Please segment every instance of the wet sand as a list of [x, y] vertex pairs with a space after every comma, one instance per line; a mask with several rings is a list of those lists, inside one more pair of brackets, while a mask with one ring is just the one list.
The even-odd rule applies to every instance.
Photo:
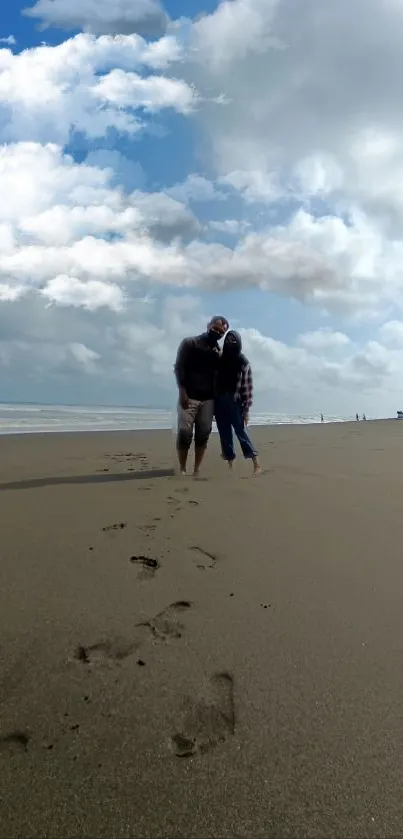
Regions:
[[253, 429], [264, 471], [259, 479], [249, 478], [249, 465], [240, 461], [231, 477], [218, 457], [217, 438], [213, 439], [201, 481], [174, 477], [172, 433], [125, 433], [0, 437], [0, 837], [32, 837], [390, 837], [403, 835], [403, 547], [403, 423], [389, 422]]

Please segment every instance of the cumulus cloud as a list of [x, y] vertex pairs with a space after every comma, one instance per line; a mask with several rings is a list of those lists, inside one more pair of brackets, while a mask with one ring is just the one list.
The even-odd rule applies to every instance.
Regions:
[[228, 196], [222, 191], [216, 188], [212, 182], [203, 176], [196, 174], [190, 174], [184, 182], [169, 188], [168, 194], [180, 201], [184, 203], [191, 202], [200, 202], [221, 201], [226, 200]]
[[[243, 329], [242, 336], [245, 350], [252, 364], [258, 388], [256, 396], [257, 406], [265, 407], [270, 393], [271, 404], [293, 410], [298, 403], [300, 410], [312, 415], [324, 409], [353, 418], [357, 409], [371, 405], [375, 415], [379, 415], [386, 404], [391, 415], [395, 412], [395, 395], [399, 380], [399, 367], [403, 360], [403, 350], [391, 352], [378, 342], [368, 341], [358, 348], [352, 343], [344, 344], [345, 351], [341, 359], [329, 357], [327, 346], [308, 346], [290, 345], [262, 334], [256, 329]], [[360, 405], [356, 405], [358, 394]]]
[[13, 285], [6, 283], [0, 283], [0, 302], [13, 302], [20, 298], [25, 292], [24, 286]]
[[175, 238], [193, 238], [202, 231], [202, 226], [190, 209], [164, 192], [156, 193], [144, 193], [137, 191], [132, 194], [131, 199], [142, 216], [144, 224], [153, 236], [159, 241], [168, 243]]
[[318, 292], [336, 292], [340, 282], [336, 272], [329, 268], [315, 244], [311, 247], [281, 228], [247, 235], [230, 248], [218, 243], [211, 245], [196, 237], [202, 227], [190, 209], [165, 193], [144, 193], [138, 190], [128, 195], [110, 184], [110, 170], [77, 163], [57, 146], [22, 142], [0, 148], [0, 191], [10, 197], [0, 208], [0, 232], [4, 246], [0, 255], [0, 281], [18, 286], [42, 288], [57, 277], [64, 277], [63, 282], [111, 281], [126, 286], [141, 279], [160, 284], [207, 288], [257, 287], [304, 299], [314, 299]]
[[49, 302], [63, 306], [67, 306], [82, 307], [87, 310], [92, 311], [102, 307], [106, 307], [116, 312], [120, 311], [123, 307], [123, 294], [121, 289], [116, 285], [95, 280], [91, 280], [87, 282], [83, 282], [75, 278], [67, 276], [58, 276], [48, 282], [46, 286], [41, 293]]
[[[153, 113], [167, 107], [186, 114], [191, 111], [198, 99], [193, 87], [179, 79], [166, 78], [156, 73], [180, 57], [180, 50], [176, 40], [170, 35], [150, 44], [138, 35], [102, 36], [98, 38], [88, 34], [80, 34], [55, 46], [41, 46], [15, 54], [8, 49], [0, 49], [0, 110], [1, 118], [0, 141], [34, 140], [41, 142], [55, 141], [64, 144], [68, 142], [71, 130], [79, 131], [91, 138], [103, 137], [110, 128], [133, 135], [144, 127], [144, 112]], [[143, 68], [148, 68], [148, 75], [144, 78], [139, 71]], [[142, 109], [142, 116], [134, 114], [138, 109]]]
[[336, 349], [346, 347], [350, 342], [349, 336], [341, 332], [331, 330], [330, 328], [322, 327], [322, 328], [301, 334], [298, 339], [298, 343], [302, 346], [308, 349], [317, 350]]
[[[88, 305], [88, 297], [77, 294], [79, 281], [114, 279], [123, 284], [131, 273], [132, 278], [142, 275], [164, 282], [173, 282], [176, 267], [182, 268], [184, 260], [180, 239], [194, 235], [200, 228], [197, 219], [188, 208], [163, 193], [144, 193], [138, 190], [128, 195], [110, 185], [111, 170], [76, 163], [57, 146], [22, 143], [0, 147], [0, 190], [10, 198], [0, 207], [0, 278], [4, 278], [3, 295], [9, 297], [14, 286], [20, 295], [24, 288], [36, 287], [42, 289], [45, 284], [58, 278], [52, 289], [64, 289], [69, 282], [72, 296], [84, 305]], [[116, 291], [104, 298], [116, 307]], [[65, 289], [56, 302], [66, 301], [70, 298]], [[162, 244], [174, 238], [178, 241], [172, 246]]]
[[393, 346], [403, 348], [403, 322], [394, 320], [395, 321], [388, 321], [381, 326], [379, 330], [379, 337], [381, 341], [388, 346]]
[[247, 203], [263, 202], [266, 203], [273, 203], [283, 197], [283, 192], [276, 180], [276, 175], [257, 170], [235, 170], [219, 177], [219, 182], [223, 185], [231, 187], [241, 193]]
[[[223, 175], [235, 170], [277, 172], [279, 164], [290, 164], [316, 153], [335, 154], [343, 165], [351, 149], [367, 130], [381, 128], [395, 132], [401, 129], [401, 111], [395, 107], [402, 59], [400, 47], [403, 23], [400, 3], [382, 3], [378, 0], [357, 0], [353, 10], [348, 0], [323, 5], [322, 0], [310, 0], [309, 5], [302, 5], [296, 0], [223, 0], [212, 14], [205, 16], [193, 24], [190, 41], [189, 71], [211, 90], [224, 91], [228, 98], [227, 108], [218, 111], [206, 105], [203, 114], [214, 149], [215, 162]], [[375, 59], [380, 72], [373, 78], [373, 68]]]
[[[318, 0], [303, 5], [296, 0], [222, 0], [211, 14], [204, 15], [191, 26], [184, 76], [196, 84], [201, 100], [197, 115], [207, 158], [219, 183], [232, 188], [249, 205], [260, 204], [281, 209], [285, 229], [289, 220], [289, 236], [320, 252], [328, 268], [344, 275], [343, 287], [333, 293], [333, 304], [353, 307], [366, 318], [397, 297], [401, 306], [400, 264], [402, 243], [403, 203], [400, 183], [403, 176], [403, 127], [399, 84], [402, 68], [403, 17], [401, 3], [360, 0], [352, 8], [348, 0], [324, 4]], [[207, 101], [207, 96], [224, 92], [226, 107], [219, 110]], [[374, 78], [373, 66], [380, 68]]]
[[135, 73], [129, 73], [119, 69], [115, 69], [98, 80], [92, 90], [93, 96], [104, 102], [110, 103], [120, 108], [143, 108], [151, 113], [166, 107], [171, 107], [184, 114], [190, 113], [195, 106], [196, 98], [194, 90], [186, 83], [180, 80], [175, 80], [157, 76], [150, 76], [143, 78]]
[[74, 357], [84, 369], [88, 373], [92, 373], [96, 372], [96, 366], [95, 362], [101, 358], [100, 354], [81, 343], [70, 343], [70, 350]]
[[251, 223], [249, 222], [236, 219], [228, 219], [221, 221], [210, 221], [209, 224], [212, 229], [223, 233], [237, 237], [246, 232], [249, 227], [250, 229]]
[[[228, 289], [254, 287], [317, 304], [323, 308], [365, 313], [402, 299], [401, 248], [395, 243], [387, 248], [376, 230], [360, 217], [350, 224], [334, 217], [316, 218], [301, 209], [284, 225], [266, 226], [258, 232], [248, 229], [247, 223], [238, 223], [239, 236], [233, 247], [203, 240], [204, 228], [190, 208], [164, 192], [148, 193], [137, 190], [127, 194], [113, 184], [111, 169], [77, 163], [58, 146], [33, 143], [18, 143], [0, 147], [0, 190], [9, 197], [0, 207], [0, 281], [9, 287], [41, 289], [57, 277], [86, 282], [93, 280], [117, 283], [130, 292], [130, 287], [142, 280], [155, 284], [176, 285], [183, 288]], [[237, 225], [223, 223], [220, 231], [236, 233]]]
[[0, 376], [5, 389], [11, 387], [16, 374], [26, 393], [31, 393], [34, 385], [37, 400], [41, 398], [42, 388], [52, 387], [52, 399], [63, 402], [72, 387], [76, 396], [82, 394], [82, 400], [104, 404], [141, 401], [141, 393], [148, 393], [148, 404], [155, 404], [159, 400], [174, 404], [174, 391], [173, 362], [178, 344], [186, 331], [197, 332], [204, 327], [208, 314], [204, 312], [198, 299], [188, 295], [166, 297], [155, 312], [153, 306], [143, 307], [138, 299], [131, 299], [127, 308], [118, 317], [107, 308], [92, 310], [61, 306], [49, 307], [46, 300], [31, 293], [14, 304], [11, 309], [0, 307]]
[[25, 9], [23, 14], [40, 20], [44, 28], [51, 26], [63, 29], [81, 29], [99, 34], [128, 34], [137, 32], [153, 36], [161, 34], [166, 28], [168, 17], [159, 0], [119, 0], [119, 2], [110, 2], [110, 0], [37, 0], [34, 6]]

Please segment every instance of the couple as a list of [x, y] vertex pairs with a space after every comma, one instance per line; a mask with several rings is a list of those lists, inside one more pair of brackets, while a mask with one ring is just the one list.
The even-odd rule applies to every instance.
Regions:
[[[174, 370], [179, 391], [177, 449], [181, 475], [186, 474], [187, 459], [194, 432], [195, 436], [195, 452], [194, 475], [198, 475], [212, 428], [214, 414], [219, 432], [223, 459], [232, 467], [235, 456], [233, 430], [238, 438], [244, 457], [253, 461], [254, 475], [260, 472], [258, 456], [246, 429], [253, 396], [252, 374], [250, 364], [242, 353], [241, 339], [236, 331], [228, 331], [229, 325], [225, 317], [215, 316], [208, 325], [207, 332], [195, 337], [184, 339], [179, 347]], [[226, 335], [221, 352], [217, 343]]]

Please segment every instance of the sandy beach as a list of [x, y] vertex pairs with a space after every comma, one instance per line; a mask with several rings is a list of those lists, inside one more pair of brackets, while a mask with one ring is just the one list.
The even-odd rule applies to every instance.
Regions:
[[403, 835], [402, 785], [403, 631], [402, 473], [403, 423], [389, 422], [252, 429], [261, 452], [263, 474], [256, 480], [240, 458], [231, 477], [218, 457], [218, 437], [213, 437], [201, 481], [174, 477], [173, 434], [163, 432], [14, 436], [0, 438], [1, 557], [0, 562], [0, 837], [321, 837], [390, 837]]

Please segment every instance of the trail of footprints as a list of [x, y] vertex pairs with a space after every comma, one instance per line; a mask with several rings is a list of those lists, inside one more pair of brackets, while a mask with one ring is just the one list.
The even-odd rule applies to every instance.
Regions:
[[[207, 682], [201, 697], [188, 699], [184, 702], [178, 726], [169, 739], [169, 745], [172, 752], [178, 758], [192, 757], [198, 753], [203, 754], [235, 734], [234, 684], [232, 675], [225, 672], [214, 674]], [[102, 638], [91, 644], [80, 644], [74, 652], [73, 659], [79, 667], [88, 668], [103, 666], [119, 666], [125, 661], [139, 654], [148, 643], [167, 643], [181, 639], [186, 629], [184, 620], [194, 604], [186, 599], [171, 604], [148, 620], [137, 623], [134, 640]], [[14, 730], [0, 737], [0, 756], [28, 752], [32, 738], [27, 731]], [[130, 562], [138, 569], [140, 578], [151, 579], [162, 565], [157, 558], [139, 554], [130, 557]], [[200, 559], [196, 566], [201, 570], [215, 567], [218, 557], [195, 544], [188, 549]], [[126, 528], [127, 523], [122, 521], [106, 525], [101, 529], [105, 533], [119, 532]], [[143, 459], [142, 455], [128, 453], [110, 456], [112, 460]], [[178, 513], [182, 508], [178, 498], [169, 495], [166, 503]], [[153, 533], [158, 525], [142, 525], [139, 529], [146, 534]], [[80, 725], [76, 723], [67, 727], [70, 732], [79, 732]], [[187, 494], [188, 488], [184, 487], [175, 491], [182, 496]], [[141, 667], [145, 666], [145, 661], [138, 657], [137, 664]], [[189, 498], [188, 504], [197, 505], [198, 501]], [[54, 743], [43, 746], [50, 751]], [[85, 696], [83, 701], [89, 701], [89, 697]], [[152, 522], [160, 522], [159, 517]]]
[[[105, 454], [103, 457], [113, 463], [118, 463], [127, 465], [127, 471], [131, 472], [136, 470], [144, 472], [148, 469], [150, 465], [146, 454], [142, 453], [126, 452], [117, 452], [113, 454]], [[96, 471], [109, 471], [109, 468], [103, 468]]]
[[[188, 698], [184, 703], [179, 725], [170, 738], [170, 746], [174, 755], [179, 758], [191, 757], [198, 753], [203, 754], [235, 734], [234, 682], [230, 673], [216, 673], [207, 682], [202, 696], [196, 699]], [[186, 629], [184, 620], [193, 606], [191, 601], [175, 601], [153, 617], [137, 624], [137, 635], [134, 641], [129, 643], [121, 639], [103, 640], [91, 645], [77, 647], [75, 658], [84, 666], [112, 663], [117, 664], [139, 653], [142, 647], [149, 642], [167, 642], [181, 639]], [[130, 557], [130, 562], [138, 568], [142, 577], [153, 576], [162, 563], [156, 558], [140, 554]], [[217, 555], [197, 545], [190, 545], [189, 549], [197, 559], [197, 568], [202, 570], [215, 568], [218, 560]], [[167, 503], [172, 518], [183, 509], [181, 502], [187, 500], [188, 504], [196, 506], [199, 502], [193, 499], [186, 499], [189, 490], [186, 486], [176, 489], [175, 494], [168, 496]], [[154, 533], [161, 519], [155, 517], [152, 524], [139, 525], [139, 530], [147, 535]], [[121, 530], [127, 525], [123, 522], [110, 525], [103, 528], [105, 532]], [[145, 666], [145, 661], [139, 657], [137, 662], [139, 666]]]

